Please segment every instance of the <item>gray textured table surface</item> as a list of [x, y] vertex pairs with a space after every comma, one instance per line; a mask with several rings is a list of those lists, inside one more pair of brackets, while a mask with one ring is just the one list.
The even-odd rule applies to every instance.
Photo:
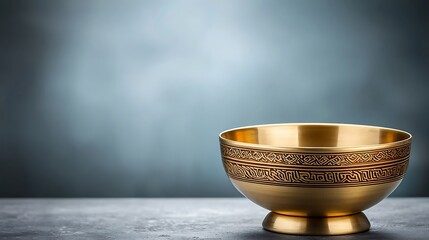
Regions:
[[143, 239], [273, 239], [429, 239], [429, 198], [389, 198], [365, 212], [372, 223], [371, 231], [365, 233], [330, 237], [308, 237], [277, 234], [265, 231], [261, 227], [261, 223], [267, 211], [242, 198], [218, 199], [214, 198], [206, 199], [158, 199], [150, 199], [0, 199], [0, 235], [2, 239]]

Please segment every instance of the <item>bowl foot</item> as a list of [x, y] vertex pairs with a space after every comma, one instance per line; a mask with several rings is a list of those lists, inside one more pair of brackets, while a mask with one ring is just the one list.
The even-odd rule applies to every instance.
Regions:
[[369, 230], [370, 224], [366, 216], [361, 212], [356, 214], [336, 217], [303, 217], [283, 215], [274, 212], [270, 212], [265, 218], [262, 225], [265, 230], [286, 234], [307, 235], [336, 235], [357, 233]]

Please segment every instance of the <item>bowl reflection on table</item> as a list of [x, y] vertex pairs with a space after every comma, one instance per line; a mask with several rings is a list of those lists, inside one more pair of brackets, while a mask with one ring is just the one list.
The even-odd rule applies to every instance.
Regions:
[[370, 223], [362, 211], [376, 204], [388, 196], [400, 183], [406, 171], [410, 153], [411, 137], [409, 133], [394, 129], [361, 125], [305, 123], [307, 124], [277, 124], [252, 126], [228, 130], [220, 133], [220, 141], [223, 164], [226, 172], [235, 187], [246, 197], [260, 206], [271, 211], [264, 220], [263, 227], [268, 230], [282, 233], [312, 235], [331, 235], [355, 233], [369, 230]]

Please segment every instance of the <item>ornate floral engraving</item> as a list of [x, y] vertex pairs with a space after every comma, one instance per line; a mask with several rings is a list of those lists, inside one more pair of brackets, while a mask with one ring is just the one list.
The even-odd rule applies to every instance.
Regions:
[[275, 167], [264, 165], [259, 165], [249, 164], [232, 160], [224, 159], [223, 161], [226, 172], [232, 178], [243, 181], [272, 185], [279, 185], [309, 187], [336, 187], [357, 186], [378, 184], [382, 183], [395, 181], [401, 179], [407, 170], [408, 159], [392, 162], [394, 163], [379, 164], [374, 166], [362, 167], [350, 167], [346, 169], [323, 169], [312, 167], [307, 168], [287, 167]]
[[230, 145], [221, 144], [222, 157], [235, 160], [242, 160], [253, 161], [261, 163], [268, 163], [292, 165], [325, 166], [341, 166], [366, 163], [369, 163], [402, 159], [409, 156], [410, 152], [410, 143], [404, 145], [387, 149], [371, 151], [340, 153], [332, 154], [334, 153], [317, 153], [313, 154], [299, 153], [290, 153], [267, 151], [256, 149], [228, 146]]

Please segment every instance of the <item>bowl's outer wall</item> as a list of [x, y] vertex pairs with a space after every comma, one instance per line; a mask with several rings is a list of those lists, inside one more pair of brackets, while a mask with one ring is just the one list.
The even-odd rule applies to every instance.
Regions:
[[239, 181], [231, 178], [230, 179], [234, 186], [246, 197], [258, 205], [269, 210], [282, 214], [297, 216], [337, 216], [348, 215], [360, 212], [373, 206], [385, 198], [396, 189], [402, 180], [393, 182], [375, 185], [356, 187], [332, 188], [316, 188], [296, 187], [276, 186]]
[[[376, 204], [393, 192], [403, 179], [408, 166], [411, 147], [411, 134], [398, 130], [359, 125], [350, 125], [320, 124], [321, 132], [317, 125], [299, 124], [281, 124], [279, 125], [269, 125], [253, 126], [249, 132], [247, 127], [232, 130], [220, 137], [223, 166], [234, 186], [246, 197], [260, 206], [277, 213], [295, 216], [342, 216], [360, 212]], [[309, 145], [307, 139], [316, 136], [319, 144], [325, 137], [319, 135], [329, 135], [334, 137], [342, 132], [363, 135], [353, 137], [357, 142], [380, 143], [356, 148], [344, 147], [335, 148], [335, 144], [339, 138], [326, 148], [302, 148], [297, 145], [293, 148], [285, 147], [272, 147], [282, 143], [294, 143], [290, 136], [283, 137], [289, 132], [295, 132], [302, 140], [295, 143], [305, 142], [304, 147]], [[271, 142], [275, 145], [258, 145], [260, 138], [267, 142]], [[341, 141], [349, 142], [347, 133]], [[223, 138], [230, 133], [233, 140]], [[275, 129], [270, 132], [264, 129]], [[282, 135], [277, 133], [283, 129]], [[245, 142], [251, 140], [252, 144]]]

